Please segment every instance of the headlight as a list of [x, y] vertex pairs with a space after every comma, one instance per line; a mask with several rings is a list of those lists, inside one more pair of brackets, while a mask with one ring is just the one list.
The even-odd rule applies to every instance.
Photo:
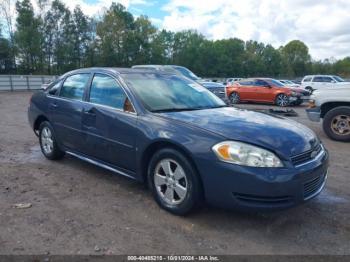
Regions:
[[226, 141], [215, 145], [212, 149], [219, 159], [222, 161], [244, 166], [259, 167], [283, 167], [281, 160], [273, 153], [264, 149], [244, 143], [232, 141]]
[[292, 96], [297, 96], [297, 92], [293, 91], [291, 93]]

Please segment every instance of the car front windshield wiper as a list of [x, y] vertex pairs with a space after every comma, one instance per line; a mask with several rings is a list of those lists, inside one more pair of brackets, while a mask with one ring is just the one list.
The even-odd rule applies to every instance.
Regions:
[[167, 112], [172, 112], [187, 111], [194, 110], [191, 108], [166, 108], [162, 109], [158, 109], [152, 110], [150, 111], [156, 113]]
[[227, 105], [217, 105], [219, 106], [205, 107], [201, 107], [183, 108], [172, 108], [158, 109], [152, 110], [150, 111], [154, 113], [171, 112], [190, 111], [198, 110], [209, 109], [225, 107], [227, 107]]

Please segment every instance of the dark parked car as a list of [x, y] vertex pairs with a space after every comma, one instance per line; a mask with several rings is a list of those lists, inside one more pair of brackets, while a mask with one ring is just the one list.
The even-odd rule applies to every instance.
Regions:
[[215, 82], [201, 82], [200, 84], [202, 85], [210, 91], [220, 98], [224, 101], [228, 100], [227, 99], [226, 94], [226, 88], [223, 84]]
[[328, 153], [315, 134], [309, 129], [302, 125], [287, 119], [262, 113], [227, 107], [224, 102], [196, 82], [176, 75], [147, 70], [107, 68], [92, 68], [68, 72], [53, 83], [45, 90], [37, 92], [32, 96], [28, 113], [30, 125], [38, 136], [43, 154], [49, 159], [58, 159], [63, 157], [65, 153], [120, 174], [148, 184], [158, 204], [165, 209], [176, 214], [185, 214], [204, 200], [213, 205], [229, 208], [238, 207], [252, 209], [272, 209], [287, 208], [306, 201], [318, 195], [325, 184], [328, 166]]
[[184, 76], [194, 81], [199, 82], [203, 81], [203, 79], [194, 74], [194, 73], [187, 68], [182, 66], [176, 65], [135, 65], [131, 67], [135, 69], [146, 69], [155, 70], [168, 73]]

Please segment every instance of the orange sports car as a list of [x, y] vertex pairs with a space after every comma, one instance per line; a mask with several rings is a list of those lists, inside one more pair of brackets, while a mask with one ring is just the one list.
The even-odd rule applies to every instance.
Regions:
[[279, 106], [296, 105], [300, 105], [303, 101], [303, 97], [310, 95], [305, 93], [306, 91], [300, 88], [294, 88], [286, 86], [282, 83], [276, 80], [269, 78], [255, 78], [253, 79], [247, 79], [236, 82], [226, 87], [227, 96], [232, 104], [240, 103], [238, 102], [243, 101], [247, 101], [267, 103], [271, 103], [275, 104]]

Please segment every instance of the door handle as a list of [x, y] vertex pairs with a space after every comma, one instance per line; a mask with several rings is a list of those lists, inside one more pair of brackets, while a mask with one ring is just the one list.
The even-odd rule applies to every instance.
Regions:
[[55, 103], [51, 103], [51, 105], [53, 108], [57, 108], [59, 106]]

